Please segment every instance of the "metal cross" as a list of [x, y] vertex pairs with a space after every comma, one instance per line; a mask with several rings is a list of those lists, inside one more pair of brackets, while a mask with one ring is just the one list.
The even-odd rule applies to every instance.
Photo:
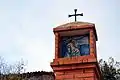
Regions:
[[75, 23], [77, 21], [76, 18], [78, 16], [83, 16], [83, 13], [79, 14], [76, 14], [77, 10], [78, 9], [74, 9], [75, 14], [71, 15], [68, 15], [68, 17], [76, 16], [75, 17]]

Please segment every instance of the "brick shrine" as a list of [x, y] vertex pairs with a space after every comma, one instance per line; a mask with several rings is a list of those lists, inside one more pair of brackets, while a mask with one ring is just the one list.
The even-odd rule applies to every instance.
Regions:
[[[52, 63], [50, 64], [54, 72], [55, 76], [55, 80], [102, 80], [101, 78], [101, 74], [99, 66], [97, 60], [96, 42], [98, 40], [95, 27], [95, 24], [86, 22], [70, 22], [72, 23], [67, 23], [59, 26], [55, 28], [53, 28], [53, 31], [55, 35], [55, 60], [54, 58]], [[74, 39], [74, 45], [76, 40], [78, 48], [69, 49], [67, 42], [68, 42], [72, 39]], [[84, 47], [81, 45], [87, 41], [81, 40], [79, 40], [82, 37], [79, 37], [79, 36], [86, 35], [87, 33], [88, 37], [88, 46], [87, 48], [84, 44]], [[72, 55], [72, 56], [69, 54], [74, 54], [68, 50], [81, 50], [77, 52], [80, 54], [78, 55]], [[61, 41], [66, 41], [66, 43], [65, 43]], [[68, 37], [66, 38], [64, 40], [64, 37]], [[73, 37], [75, 36], [78, 36], [78, 37]], [[76, 52], [73, 53], [77, 54]], [[85, 39], [87, 39], [86, 37]], [[67, 53], [67, 57], [66, 55]], [[78, 41], [77, 39], [78, 38]], [[63, 43], [65, 44], [62, 44]]]

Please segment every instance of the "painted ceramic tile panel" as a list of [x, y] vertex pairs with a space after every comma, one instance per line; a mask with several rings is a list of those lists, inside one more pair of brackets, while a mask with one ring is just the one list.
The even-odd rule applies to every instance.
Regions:
[[61, 44], [61, 49], [60, 47], [61, 51], [60, 49], [61, 57], [69, 57], [78, 56], [89, 55], [90, 52], [89, 47], [89, 36], [87, 35], [82, 35], [84, 36], [80, 36], [66, 37], [62, 37]]

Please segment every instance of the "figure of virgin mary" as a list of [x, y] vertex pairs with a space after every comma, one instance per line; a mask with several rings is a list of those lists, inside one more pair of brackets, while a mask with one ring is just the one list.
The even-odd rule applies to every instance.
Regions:
[[78, 47], [77, 49], [76, 42], [75, 40], [70, 40], [67, 45], [67, 51], [65, 56], [67, 57], [80, 56], [80, 51]]

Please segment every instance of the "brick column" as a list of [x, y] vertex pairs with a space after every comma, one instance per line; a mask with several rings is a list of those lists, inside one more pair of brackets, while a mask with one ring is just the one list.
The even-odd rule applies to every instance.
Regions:
[[59, 34], [57, 33], [55, 33], [55, 59], [59, 58], [58, 57], [58, 55], [59, 49], [58, 51], [59, 47]]
[[[101, 75], [101, 73], [98, 62], [97, 63], [96, 48], [97, 35], [96, 33], [95, 24], [91, 23], [79, 22], [72, 22], [70, 23], [64, 24], [53, 29], [55, 36], [55, 58], [51, 64], [50, 64], [53, 69], [55, 76], [55, 80], [102, 80]], [[61, 47], [65, 48], [63, 47], [65, 46], [61, 46], [61, 41], [60, 41], [62, 37], [63, 35], [63, 37], [70, 36], [79, 36], [87, 34], [85, 33], [89, 33], [89, 38], [90, 50], [89, 48], [90, 52], [90, 55], [79, 56], [67, 57], [60, 57], [61, 54], [60, 53]]]
[[90, 55], [95, 56], [95, 51], [94, 44], [95, 46], [94, 41], [94, 34], [93, 30], [90, 30]]

